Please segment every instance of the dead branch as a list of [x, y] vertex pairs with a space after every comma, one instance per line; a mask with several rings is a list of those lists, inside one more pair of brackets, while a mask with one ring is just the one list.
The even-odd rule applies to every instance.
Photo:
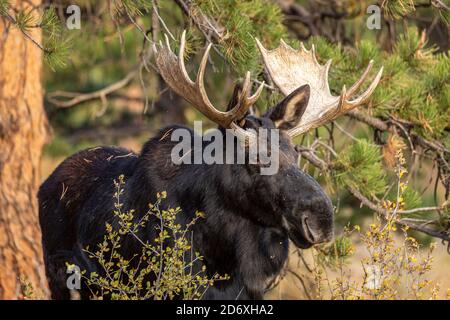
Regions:
[[[54, 105], [59, 108], [68, 108], [81, 103], [92, 100], [99, 99], [104, 99], [108, 95], [128, 85], [136, 76], [139, 72], [140, 66], [135, 67], [122, 79], [99, 90], [92, 92], [88, 93], [84, 93], [61, 91], [56, 91], [52, 92], [47, 95], [47, 100]], [[63, 100], [67, 98], [71, 98], [68, 100]]]
[[[441, 239], [444, 241], [450, 242], [450, 235], [448, 231], [444, 231], [436, 230], [426, 226], [432, 223], [435, 223], [435, 221], [427, 221], [426, 223], [418, 224], [412, 222], [406, 218], [407, 219], [400, 219], [396, 221], [397, 225], [406, 226], [410, 229], [418, 231], [424, 233], [433, 237]], [[347, 187], [348, 191], [358, 199], [362, 202], [361, 203], [368, 207], [374, 211], [385, 217], [388, 215], [388, 211], [380, 207], [371, 201], [363, 195], [357, 190], [351, 187]], [[418, 208], [410, 210], [399, 210], [396, 212], [400, 214], [404, 213], [408, 213], [426, 211], [435, 211], [443, 208], [441, 207], [428, 207], [424, 208]]]
[[[383, 131], [392, 131], [393, 127], [397, 126], [395, 121], [384, 121], [378, 118], [368, 115], [368, 114], [358, 110], [352, 110], [348, 112], [347, 111], [347, 115], [355, 119], [367, 124], [372, 127], [378, 130]], [[427, 140], [409, 131], [409, 135], [412, 141], [414, 141], [426, 149], [431, 149], [437, 152], [445, 153], [446, 154], [450, 154], [450, 151], [442, 145], [437, 142]]]

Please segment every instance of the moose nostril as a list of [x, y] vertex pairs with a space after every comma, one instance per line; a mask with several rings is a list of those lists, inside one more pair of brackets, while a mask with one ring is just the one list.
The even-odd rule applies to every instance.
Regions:
[[317, 234], [316, 234], [308, 223], [308, 219], [306, 216], [303, 221], [303, 229], [305, 236], [309, 242], [314, 243], [316, 243], [317, 239]]

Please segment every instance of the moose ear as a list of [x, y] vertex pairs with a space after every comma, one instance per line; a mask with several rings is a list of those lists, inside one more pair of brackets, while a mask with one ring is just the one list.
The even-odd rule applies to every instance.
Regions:
[[298, 88], [291, 93], [275, 106], [271, 108], [266, 112], [264, 116], [270, 118], [274, 122], [275, 126], [279, 129], [287, 130], [295, 127], [299, 123], [302, 116], [307, 108], [310, 95], [310, 86], [306, 84]]

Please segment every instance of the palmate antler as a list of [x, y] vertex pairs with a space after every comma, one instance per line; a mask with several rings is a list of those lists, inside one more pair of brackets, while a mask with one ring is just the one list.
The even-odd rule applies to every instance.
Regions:
[[293, 137], [325, 124], [335, 119], [348, 111], [357, 107], [365, 102], [371, 95], [381, 79], [383, 68], [381, 68], [366, 91], [356, 98], [352, 100], [350, 100], [366, 79], [373, 65], [373, 61], [371, 61], [359, 80], [348, 91], [344, 85], [340, 96], [333, 96], [330, 91], [328, 81], [328, 73], [331, 63], [330, 59], [324, 66], [320, 65], [316, 59], [314, 45], [311, 50], [307, 50], [302, 43], [299, 50], [294, 49], [281, 40], [279, 47], [270, 51], [264, 48], [258, 39], [256, 39], [257, 44], [261, 53], [266, 67], [273, 81], [284, 95], [288, 95], [296, 89], [303, 85], [308, 84], [310, 87], [310, 96], [308, 105], [299, 123], [296, 127], [289, 130], [288, 134]]
[[174, 90], [179, 95], [188, 101], [209, 119], [223, 127], [234, 131], [235, 135], [244, 142], [246, 138], [250, 140], [257, 138], [253, 133], [245, 130], [238, 126], [235, 122], [243, 118], [251, 106], [256, 102], [260, 95], [264, 86], [263, 82], [253, 95], [249, 96], [252, 85], [250, 79], [250, 72], [247, 72], [238, 101], [234, 108], [226, 112], [216, 109], [210, 101], [206, 93], [204, 82], [204, 78], [207, 61], [212, 44], [209, 44], [202, 58], [195, 82], [191, 80], [186, 70], [184, 62], [184, 54], [186, 39], [186, 31], [184, 31], [181, 38], [180, 48], [178, 58], [171, 50], [167, 36], [165, 44], [160, 44], [159, 48], [154, 44], [154, 49], [156, 56], [156, 63], [161, 75], [170, 88]]

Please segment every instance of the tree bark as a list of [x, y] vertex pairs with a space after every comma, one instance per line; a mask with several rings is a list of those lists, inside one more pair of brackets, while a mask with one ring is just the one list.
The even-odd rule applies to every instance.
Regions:
[[[41, 237], [38, 220], [38, 208], [36, 196], [40, 181], [40, 161], [43, 146], [48, 136], [48, 124], [43, 104], [43, 93], [41, 83], [42, 51], [18, 30], [3, 19], [0, 19], [0, 299], [17, 299], [23, 295], [23, 279], [30, 283], [37, 294], [47, 296], [47, 285], [43, 265], [41, 246]], [[10, 1], [11, 7], [19, 9], [29, 8], [30, 4], [39, 5], [42, 0], [22, 1]], [[36, 41], [41, 42], [41, 33], [39, 28], [32, 28], [28, 33]]]

